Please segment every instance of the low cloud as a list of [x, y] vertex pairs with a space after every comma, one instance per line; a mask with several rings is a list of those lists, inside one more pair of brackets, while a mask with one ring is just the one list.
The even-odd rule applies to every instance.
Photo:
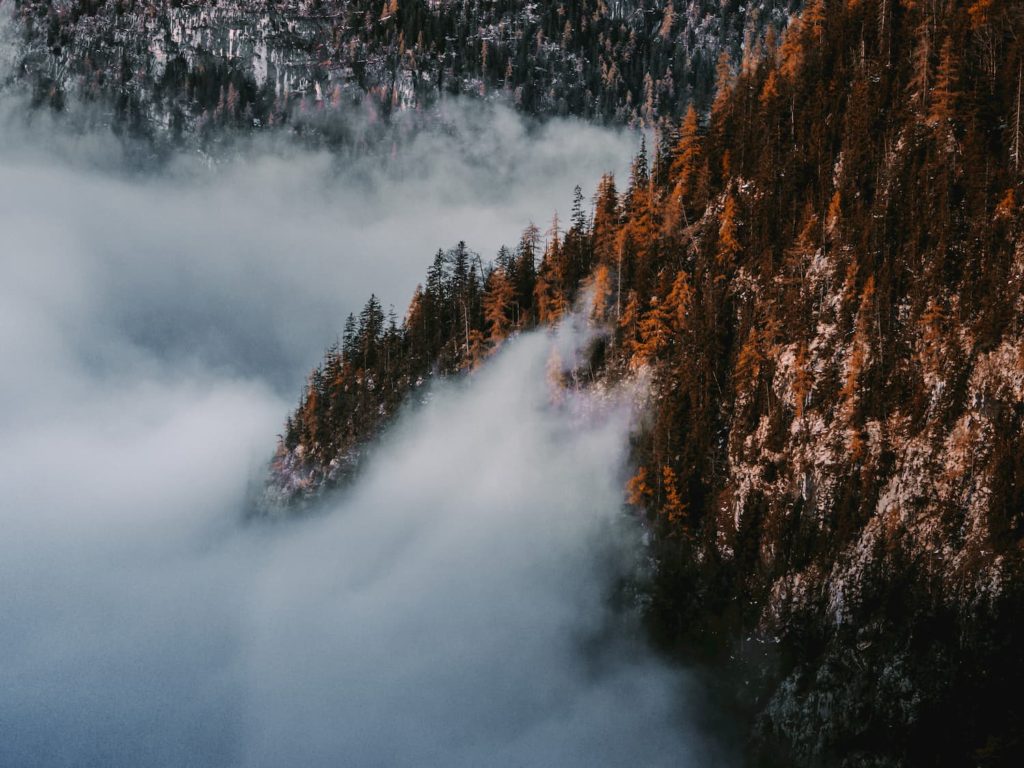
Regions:
[[[216, 158], [183, 152], [162, 163], [158, 172], [126, 169], [122, 144], [103, 132], [78, 133], [40, 112], [26, 120], [19, 104], [0, 102], [0, 212], [5, 278], [27, 286], [43, 301], [70, 299], [73, 325], [90, 333], [104, 326], [103, 343], [122, 342], [181, 365], [185, 359], [271, 380], [283, 390], [294, 391], [342, 326], [346, 313], [360, 308], [372, 291], [401, 315], [436, 251], [462, 240], [488, 260], [502, 243], [513, 243], [533, 218], [543, 230], [555, 209], [566, 219], [575, 183], [592, 191], [600, 174], [628, 163], [633, 138], [572, 120], [533, 125], [503, 106], [452, 100], [421, 131], [406, 136], [388, 151], [383, 143], [362, 156], [304, 149], [277, 136], [242, 141]], [[96, 366], [125, 350], [90, 349]]]
[[452, 104], [448, 131], [428, 131], [402, 144], [386, 162], [350, 161], [288, 146], [255, 146], [212, 164], [181, 156], [154, 172], [125, 171], [109, 136], [64, 134], [58, 125], [10, 119], [0, 153], [0, 349], [0, 437], [0, 584], [0, 764], [137, 766], [426, 765], [703, 765], [723, 759], [693, 727], [697, 693], [685, 676], [647, 653], [633, 620], [608, 609], [607, 597], [637, 557], [635, 536], [618, 516], [627, 413], [613, 395], [551, 403], [543, 378], [550, 339], [541, 334], [520, 338], [471, 381], [440, 387], [426, 408], [403, 419], [357, 484], [314, 518], [273, 525], [241, 526], [249, 484], [258, 478], [306, 370], [371, 291], [402, 308], [435, 249], [462, 238], [487, 257], [532, 219], [566, 207], [576, 181], [591, 189], [598, 173], [628, 159], [631, 139], [568, 121], [534, 129], [499, 107], [482, 114]]
[[426, 407], [402, 420], [356, 485], [316, 516], [288, 524], [238, 527], [245, 476], [281, 406], [265, 390], [238, 382], [139, 387], [113, 412], [92, 402], [43, 431], [22, 432], [0, 475], [5, 494], [0, 603], [5, 660], [1, 668], [2, 764], [203, 765], [688, 765], [720, 758], [692, 727], [694, 692], [684, 676], [650, 657], [631, 618], [610, 611], [607, 599], [635, 562], [637, 542], [618, 512], [629, 407], [616, 396], [571, 395], [553, 403], [544, 377], [550, 339], [537, 334], [517, 340], [469, 382], [440, 387]]

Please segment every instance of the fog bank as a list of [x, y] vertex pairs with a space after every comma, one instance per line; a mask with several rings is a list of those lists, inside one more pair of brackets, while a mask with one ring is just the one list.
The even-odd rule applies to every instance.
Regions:
[[616, 393], [553, 400], [544, 376], [551, 339], [541, 333], [518, 340], [472, 380], [440, 388], [424, 411], [403, 418], [358, 484], [315, 517], [273, 525], [241, 525], [250, 483], [260, 476], [304, 373], [370, 291], [403, 306], [435, 249], [462, 237], [486, 256], [534, 218], [566, 206], [575, 181], [591, 186], [598, 173], [629, 158], [629, 139], [568, 122], [533, 132], [501, 109], [467, 119], [464, 133], [421, 135], [378, 172], [371, 163], [342, 168], [328, 155], [275, 145], [210, 165], [182, 157], [156, 174], [125, 173], [109, 136], [71, 136], [56, 128], [6, 131], [0, 139], [0, 350], [0, 527], [0, 766], [709, 765], [724, 758], [693, 726], [697, 694], [683, 673], [668, 668], [645, 651], [633, 620], [608, 609], [613, 586], [636, 562], [636, 535], [618, 514], [629, 409]]
[[314, 517], [276, 525], [238, 526], [246, 476], [281, 411], [269, 391], [241, 382], [209, 381], [168, 388], [150, 383], [119, 394], [116, 410], [95, 391], [80, 406], [60, 411], [59, 424], [16, 431], [12, 455], [0, 470], [5, 537], [0, 547], [3, 662], [0, 666], [0, 763], [15, 765], [438, 765], [707, 765], [724, 759], [692, 726], [699, 697], [684, 675], [659, 663], [644, 648], [634, 619], [609, 608], [617, 581], [631, 572], [638, 556], [636, 532], [620, 514], [629, 397], [552, 394], [545, 377], [550, 341], [543, 333], [516, 340], [471, 381], [439, 388], [424, 409], [403, 419], [354, 488]]
[[[75, 301], [71, 332], [99, 330], [105, 344], [121, 342], [178, 365], [196, 363], [269, 380], [291, 396], [341, 328], [348, 312], [358, 310], [372, 292], [401, 316], [437, 250], [464, 240], [487, 261], [506, 243], [513, 244], [531, 220], [544, 230], [556, 209], [566, 220], [577, 182], [589, 196], [602, 172], [624, 169], [635, 143], [631, 136], [568, 119], [532, 124], [505, 107], [458, 100], [447, 102], [432, 125], [385, 152], [346, 158], [302, 148], [276, 133], [250, 139], [218, 157], [180, 152], [151, 173], [126, 170], [123, 144], [104, 131], [81, 134], [42, 112], [25, 119], [23, 102], [0, 99], [0, 224], [4, 277], [29, 286], [34, 304], [58, 296]], [[88, 353], [99, 367], [125, 350], [92, 350]]]

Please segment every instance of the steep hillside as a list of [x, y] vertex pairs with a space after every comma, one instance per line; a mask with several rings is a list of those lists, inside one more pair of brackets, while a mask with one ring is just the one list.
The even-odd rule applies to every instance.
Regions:
[[1023, 8], [1012, 0], [814, 0], [781, 38], [718, 68], [716, 97], [706, 116], [691, 110], [651, 154], [638, 156], [624, 195], [606, 178], [588, 216], [580, 198], [564, 233], [557, 221], [543, 238], [534, 228], [487, 268], [463, 246], [438, 254], [403, 323], [388, 323], [373, 299], [312, 377], [274, 460], [270, 489], [277, 501], [313, 496], [354, 469], [368, 442], [429, 378], [474, 367], [510, 333], [557, 319], [585, 285], [595, 298], [594, 315], [614, 332], [594, 349], [590, 376], [617, 378], [645, 369], [651, 378], [649, 419], [634, 437], [635, 474], [623, 496], [650, 529], [657, 570], [648, 618], [653, 634], [667, 650], [714, 663], [734, 680], [738, 706], [750, 716], [752, 750], [763, 763], [783, 765], [1018, 765], [1024, 754], [1024, 657], [1019, 646], [1024, 620], [1024, 284], [1022, 125]]
[[338, 123], [321, 119], [338, 110], [376, 120], [395, 111], [427, 107], [441, 94], [501, 95], [532, 115], [577, 115], [602, 121], [656, 124], [660, 118], [675, 118], [688, 101], [706, 102], [719, 52], [737, 53], [743, 41], [758, 40], [769, 27], [779, 27], [798, 0], [763, 0], [742, 4], [737, 0], [547, 1], [529, 3], [432, 0], [235, 0], [144, 3], [133, 0], [93, 0], [81, 3], [13, 0], [22, 43], [14, 80], [32, 87], [36, 102], [62, 108], [70, 98], [99, 104], [117, 127], [139, 134], [205, 134], [226, 125], [252, 130], [290, 121], [340, 140]]

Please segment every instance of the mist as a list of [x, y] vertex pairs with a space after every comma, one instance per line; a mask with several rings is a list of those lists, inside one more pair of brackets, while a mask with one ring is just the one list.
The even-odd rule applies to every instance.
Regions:
[[629, 160], [631, 139], [570, 121], [534, 128], [500, 107], [473, 115], [453, 104], [457, 131], [426, 132], [399, 148], [379, 170], [371, 160], [341, 166], [328, 154], [274, 143], [215, 160], [183, 156], [150, 173], [124, 169], [111, 136], [75, 135], [49, 122], [7, 121], [0, 143], [0, 436], [4, 450], [0, 468], [0, 764], [21, 766], [710, 765], [728, 760], [721, 747], [696, 728], [701, 694], [687, 676], [647, 652], [634, 617], [609, 607], [617, 584], [643, 558], [636, 530], [621, 517], [620, 504], [630, 410], [628, 393], [553, 394], [544, 377], [551, 343], [561, 344], [564, 359], [576, 341], [568, 329], [559, 341], [541, 333], [519, 338], [468, 381], [439, 386], [426, 407], [401, 418], [356, 484], [310, 517], [271, 525], [242, 525], [253, 482], [258, 482], [305, 373], [371, 291], [402, 309], [435, 250], [462, 238], [486, 257], [529, 222], [567, 208], [575, 182], [591, 190], [598, 174]]
[[[567, 220], [576, 183], [590, 194], [603, 172], [622, 170], [634, 149], [635, 137], [572, 120], [536, 124], [499, 105], [450, 100], [423, 130], [363, 157], [306, 149], [275, 134], [249, 139], [216, 156], [181, 151], [150, 172], [129, 168], [122, 140], [100, 130], [81, 133], [41, 112], [25, 118], [25, 103], [0, 99], [0, 225], [6, 279], [38, 285], [44, 301], [57, 294], [78, 303], [72, 325], [107, 343], [123, 343], [179, 365], [194, 362], [264, 379], [292, 395], [342, 327], [347, 314], [360, 308], [372, 292], [401, 317], [436, 251], [463, 240], [487, 262], [502, 244], [514, 244], [531, 220], [544, 231], [556, 210]], [[91, 349], [95, 366], [124, 351]]]

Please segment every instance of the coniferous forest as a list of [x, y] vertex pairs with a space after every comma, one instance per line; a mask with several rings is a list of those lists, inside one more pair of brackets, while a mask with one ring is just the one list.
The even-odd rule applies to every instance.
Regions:
[[1022, 247], [1021, 74], [1024, 8], [999, 0], [970, 3], [818, 0], [738, 60], [718, 60], [713, 103], [705, 115], [692, 107], [636, 156], [628, 180], [606, 177], [588, 200], [578, 188], [570, 218], [526, 228], [519, 243], [486, 262], [462, 243], [436, 254], [402, 322], [386, 317], [372, 296], [316, 370], [287, 426], [272, 469], [271, 494], [299, 500], [353, 473], [370, 439], [433, 378], [473, 371], [512, 334], [554, 323], [590, 291], [593, 316], [613, 330], [593, 350], [587, 380], [618, 380], [644, 370], [651, 376], [650, 418], [632, 440], [634, 471], [623, 496], [650, 529], [656, 568], [647, 620], [659, 643], [676, 654], [713, 661], [743, 683], [736, 704], [748, 714], [760, 758], [778, 765], [1011, 765], [1021, 758], [1024, 717], [1017, 690], [1024, 674], [1019, 642], [1024, 620], [1024, 256]]
[[642, 381], [641, 417], [631, 430], [620, 505], [643, 532], [649, 569], [631, 586], [645, 635], [661, 659], [706, 672], [716, 706], [736, 720], [743, 763], [755, 766], [1016, 766], [1024, 764], [1024, 155], [1024, 5], [1017, 0], [890, 0], [559, 2], [174, 2], [157, 6], [128, 0], [60, 3], [14, 0], [19, 40], [18, 69], [6, 82], [27, 84], [34, 108], [60, 112], [82, 103], [98, 108], [116, 132], [187, 147], [224, 131], [292, 130], [330, 147], [353, 140], [322, 113], [355, 108], [384, 124], [406, 112], [421, 116], [447, 98], [500, 99], [538, 120], [568, 116], [636, 130], [642, 138], [626, 178], [605, 174], [595, 189], [576, 187], [570, 209], [524, 225], [520, 239], [494, 253], [477, 253], [454, 227], [447, 248], [423, 250], [423, 277], [404, 313], [374, 295], [350, 313], [298, 396], [247, 518], [251, 524], [304, 520], [357, 483], [398, 421], [425, 407], [444, 382], [473, 382], [521, 338], [579, 316], [595, 330], [581, 366], [557, 384], [584, 393]]
[[687, 103], [709, 104], [720, 53], [738, 56], [742, 46], [754, 47], [768, 29], [780, 28], [798, 4], [795, 0], [767, 0], [745, 5], [738, 0], [669, 0], [512, 3], [364, 0], [172, 2], [161, 8], [129, 0], [64, 4], [37, 0], [14, 0], [14, 9], [23, 22], [17, 77], [31, 84], [34, 102], [62, 109], [71, 101], [102, 105], [119, 131], [160, 141], [217, 140], [226, 127], [247, 132], [285, 124], [341, 147], [355, 141], [352, 126], [324, 119], [322, 113], [362, 111], [372, 121], [429, 107], [445, 95], [467, 94], [479, 98], [501, 97], [532, 116], [577, 115], [598, 122], [667, 125], [682, 115]]

